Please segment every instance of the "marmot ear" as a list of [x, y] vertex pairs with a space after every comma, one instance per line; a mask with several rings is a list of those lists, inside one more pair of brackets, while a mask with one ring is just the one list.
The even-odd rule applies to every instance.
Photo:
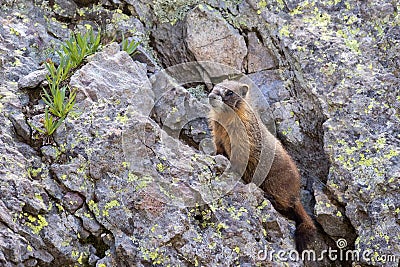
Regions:
[[239, 90], [240, 96], [244, 98], [246, 95], [249, 89], [249, 86], [245, 84], [241, 84]]

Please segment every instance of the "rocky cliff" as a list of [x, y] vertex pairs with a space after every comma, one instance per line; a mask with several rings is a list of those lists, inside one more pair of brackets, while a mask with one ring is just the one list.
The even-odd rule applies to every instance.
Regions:
[[[42, 1], [2, 0], [0, 10], [0, 148], [0, 266], [7, 266], [310, 266], [398, 266], [400, 258], [400, 95], [400, 6], [397, 1], [315, 0], [244, 0], [210, 1], [156, 0], [152, 1], [110, 0]], [[238, 177], [225, 171], [230, 162], [222, 156], [213, 156], [207, 124], [207, 93], [212, 85], [226, 78], [239, 79], [251, 84], [257, 109], [268, 128], [275, 133], [297, 163], [302, 176], [302, 197], [304, 205], [318, 226], [318, 235], [311, 249], [317, 257], [300, 259], [294, 250], [295, 223], [277, 212], [256, 185], [242, 183]], [[46, 84], [44, 62], [50, 58], [57, 63], [59, 46], [74, 32], [84, 31], [89, 28], [102, 32], [102, 47], [71, 73], [67, 84], [77, 90], [76, 105], [53, 135], [47, 136], [35, 130], [43, 123], [45, 102], [40, 98]], [[142, 42], [132, 57], [119, 46], [122, 35]]]

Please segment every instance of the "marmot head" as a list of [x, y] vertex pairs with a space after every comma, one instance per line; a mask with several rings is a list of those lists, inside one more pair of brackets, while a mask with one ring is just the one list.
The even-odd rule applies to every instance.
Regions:
[[215, 85], [212, 91], [209, 95], [209, 102], [213, 109], [222, 112], [228, 112], [232, 110], [237, 110], [244, 101], [249, 89], [248, 85], [235, 81], [230, 81], [226, 80], [221, 83]]

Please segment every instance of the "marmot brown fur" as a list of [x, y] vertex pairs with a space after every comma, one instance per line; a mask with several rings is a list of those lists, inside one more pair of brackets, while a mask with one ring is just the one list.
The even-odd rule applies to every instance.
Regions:
[[209, 95], [209, 101], [212, 107], [209, 116], [210, 127], [212, 132], [216, 153], [225, 155], [231, 162], [231, 167], [242, 174], [242, 178], [246, 183], [255, 182], [267, 195], [276, 210], [296, 221], [296, 228], [295, 237], [297, 250], [301, 253], [313, 239], [316, 231], [313, 221], [306, 212], [300, 200], [300, 175], [294, 162], [276, 138], [265, 127], [256, 113], [251, 109], [248, 85], [233, 81], [225, 81], [216, 85]]

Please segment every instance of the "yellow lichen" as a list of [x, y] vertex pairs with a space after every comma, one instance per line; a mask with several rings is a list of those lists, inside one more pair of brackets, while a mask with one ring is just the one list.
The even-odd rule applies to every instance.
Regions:
[[113, 200], [105, 204], [104, 209], [102, 212], [103, 217], [104, 216], [108, 216], [109, 214], [109, 212], [108, 211], [113, 208], [116, 207], [120, 206], [120, 204], [117, 200]]

